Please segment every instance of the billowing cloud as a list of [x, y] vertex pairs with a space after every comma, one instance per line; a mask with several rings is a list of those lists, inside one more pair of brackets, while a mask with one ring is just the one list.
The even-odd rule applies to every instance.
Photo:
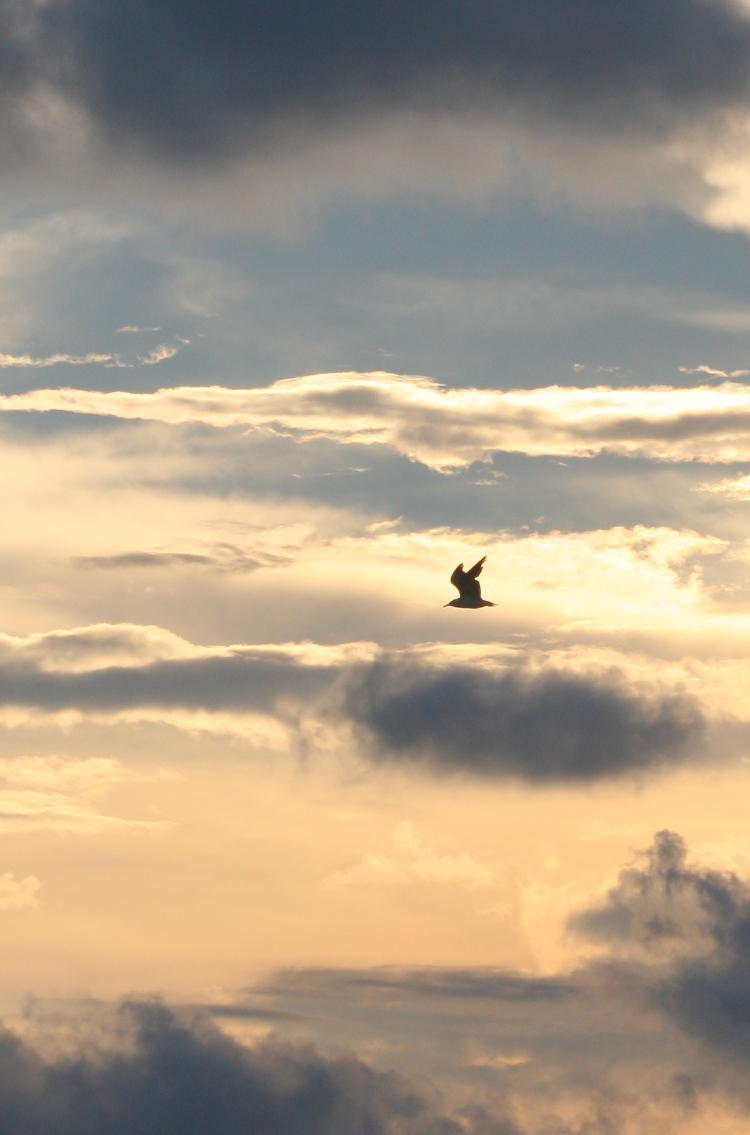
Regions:
[[578, 914], [572, 921], [573, 928], [604, 944], [615, 957], [625, 954], [641, 958], [637, 979], [646, 1002], [703, 1045], [709, 1060], [719, 1057], [712, 1074], [725, 1077], [730, 1091], [740, 1096], [746, 1108], [750, 1101], [746, 1086], [750, 1031], [750, 885], [733, 872], [689, 862], [684, 841], [678, 834], [666, 831], [658, 834], [642, 861], [625, 869], [602, 903]]
[[286, 379], [259, 388], [173, 387], [150, 393], [72, 389], [41, 389], [0, 398], [0, 411], [60, 412], [152, 420], [171, 424], [202, 423], [222, 428], [242, 425], [306, 439], [327, 438], [343, 443], [387, 445], [414, 460], [444, 472], [469, 465], [499, 451], [586, 458], [602, 452], [667, 461], [737, 462], [750, 459], [750, 391], [746, 385], [727, 382], [713, 387], [573, 388], [553, 386], [529, 390], [448, 389], [427, 378], [378, 372], [363, 374], [347, 372]]
[[707, 868], [698, 869], [688, 865], [684, 840], [674, 832], [663, 831], [656, 834], [652, 847], [647, 850], [644, 863], [625, 868], [603, 903], [578, 914], [571, 921], [571, 928], [589, 938], [607, 943], [611, 947], [653, 951], [703, 952], [722, 940], [726, 927], [747, 916], [748, 892], [737, 877], [730, 873]]
[[79, 1022], [82, 1051], [46, 1058], [31, 1044], [6, 1031], [0, 1045], [0, 1123], [5, 1130], [34, 1135], [138, 1135], [158, 1131], [163, 1135], [204, 1135], [208, 1127], [216, 1135], [236, 1135], [251, 1131], [260, 1135], [380, 1135], [397, 1131], [402, 1135], [515, 1135], [516, 1128], [500, 1116], [484, 1124], [481, 1114], [451, 1117], [429, 1093], [394, 1073], [382, 1073], [353, 1057], [327, 1058], [308, 1047], [269, 1043], [253, 1048], [243, 1047], [222, 1034], [205, 1019], [176, 1013], [158, 1002], [126, 1001], [116, 1022]]

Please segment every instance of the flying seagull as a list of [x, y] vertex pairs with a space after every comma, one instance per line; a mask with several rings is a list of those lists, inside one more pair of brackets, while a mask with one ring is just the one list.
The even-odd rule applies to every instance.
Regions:
[[444, 605], [454, 607], [474, 609], [484, 607], [498, 605], [489, 601], [482, 599], [480, 586], [478, 578], [487, 557], [483, 556], [477, 563], [467, 571], [464, 571], [462, 562], [457, 566], [451, 576], [451, 582], [459, 592], [459, 597]]

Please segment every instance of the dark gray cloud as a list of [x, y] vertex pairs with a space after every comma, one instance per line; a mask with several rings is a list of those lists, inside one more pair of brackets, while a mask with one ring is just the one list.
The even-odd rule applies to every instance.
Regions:
[[28, 35], [31, 30], [29, 20], [29, 7], [16, 0], [0, 0], [0, 83], [0, 156], [8, 156], [24, 144], [24, 131], [22, 111], [24, 97], [32, 91], [40, 65], [28, 45]]
[[[750, 1101], [745, 1078], [750, 1057], [750, 885], [733, 873], [689, 864], [684, 841], [675, 832], [659, 832], [640, 863], [626, 868], [602, 904], [582, 912], [571, 920], [572, 928], [612, 947], [638, 945], [645, 949], [636, 978], [644, 1002], [663, 1013], [686, 1034], [700, 1041], [709, 1055], [717, 1056], [730, 1091]], [[741, 1069], [739, 1078], [733, 1077], [733, 1067]]]
[[496, 1120], [479, 1114], [465, 1126], [437, 1109], [433, 1101], [397, 1075], [378, 1072], [354, 1058], [326, 1059], [310, 1048], [267, 1044], [254, 1050], [241, 1047], [203, 1020], [180, 1017], [161, 1003], [130, 1001], [120, 1010], [131, 1035], [127, 1047], [98, 1050], [95, 1038], [86, 1052], [49, 1061], [8, 1031], [0, 1035], [0, 1129], [14, 1135], [181, 1135], [322, 1135], [383, 1135], [398, 1131], [399, 1135], [513, 1135], [516, 1129], [500, 1117]]
[[247, 147], [273, 146], [287, 128], [300, 135], [312, 128], [401, 109], [423, 111], [524, 108], [548, 118], [573, 113], [595, 123], [631, 125], [650, 130], [744, 98], [748, 90], [750, 25], [738, 10], [717, 0], [636, 0], [629, 4], [599, 4], [592, 0], [532, 0], [522, 6], [510, 0], [437, 0], [427, 9], [416, 0], [386, 0], [376, 5], [327, 0], [311, 5], [300, 0], [218, 1], [208, 7], [197, 0], [131, 0], [71, 0], [46, 6], [35, 45], [44, 75], [88, 111], [107, 140], [119, 147], [144, 149], [160, 159], [222, 155]]
[[644, 864], [625, 868], [601, 905], [579, 913], [571, 920], [570, 927], [580, 934], [614, 944], [632, 944], [650, 949], [674, 946], [696, 949], [703, 943], [714, 945], [723, 943], [730, 928], [736, 926], [738, 918], [747, 917], [747, 889], [734, 874], [707, 869], [698, 870], [688, 865], [684, 840], [676, 833], [663, 831], [656, 834], [652, 847], [646, 852]]
[[532, 782], [583, 782], [664, 767], [693, 757], [705, 732], [698, 703], [683, 693], [641, 688], [614, 673], [584, 675], [551, 666], [534, 669], [521, 659], [498, 671], [479, 664], [437, 664], [410, 654], [382, 653], [370, 661], [360, 661], [344, 648], [236, 647], [196, 648], [157, 628], [127, 626], [96, 626], [6, 642], [0, 661], [0, 705], [29, 706], [50, 712], [71, 709], [100, 713], [145, 709], [225, 711], [274, 715], [294, 731], [310, 718], [355, 730], [370, 760], [421, 765], [433, 772], [519, 778]]
[[575, 781], [594, 780], [684, 760], [694, 751], [704, 729], [701, 714], [693, 699], [676, 693], [638, 691], [616, 676], [583, 676], [550, 667], [536, 671], [521, 666], [497, 673], [478, 667], [427, 668], [406, 660], [392, 658], [374, 662], [351, 682], [345, 696], [345, 712], [372, 743], [375, 754], [384, 760], [410, 759], [440, 770], [491, 776], [511, 775], [532, 781]]

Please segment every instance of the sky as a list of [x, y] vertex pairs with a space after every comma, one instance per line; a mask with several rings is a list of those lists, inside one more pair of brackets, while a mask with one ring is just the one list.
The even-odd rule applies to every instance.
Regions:
[[[750, 6], [742, 0], [383, 0], [255, 0], [0, 0], [0, 444], [3, 514], [0, 567], [0, 1129], [19, 1135], [665, 1135], [748, 1135], [750, 1023], [750, 710], [746, 693], [750, 620]], [[451, 573], [484, 557], [481, 610], [451, 608]]]

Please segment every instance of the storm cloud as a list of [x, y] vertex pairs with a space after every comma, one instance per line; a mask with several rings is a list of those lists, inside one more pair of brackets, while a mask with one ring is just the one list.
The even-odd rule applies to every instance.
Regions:
[[0, 1128], [18, 1135], [164, 1135], [243, 1135], [251, 1131], [257, 1135], [382, 1135], [397, 1131], [406, 1135], [462, 1135], [465, 1131], [513, 1135], [516, 1128], [497, 1119], [497, 1126], [464, 1125], [437, 1109], [435, 1103], [399, 1076], [376, 1071], [355, 1058], [326, 1059], [311, 1048], [269, 1044], [253, 1049], [245, 1048], [220, 1033], [203, 1018], [180, 1016], [159, 1002], [128, 1001], [120, 1009], [121, 1046], [97, 1046], [97, 1031], [80, 1025], [81, 1035], [89, 1040], [89, 1050], [48, 1060], [11, 1032], [0, 1033]]
[[740, 11], [726, 3], [697, 0], [651, 0], [603, 5], [584, 0], [535, 0], [522, 6], [507, 0], [470, 4], [457, 0], [438, 0], [427, 9], [415, 0], [386, 0], [379, 4], [352, 5], [330, 0], [310, 6], [298, 0], [249, 4], [236, 0], [220, 0], [209, 8], [195, 0], [119, 3], [115, 0], [71, 0], [43, 7], [32, 49], [46, 79], [92, 119], [101, 135], [113, 145], [141, 149], [162, 160], [233, 155], [249, 145], [260, 149], [274, 145], [287, 130], [295, 134], [339, 122], [355, 122], [393, 111], [435, 113], [473, 111], [495, 113], [518, 109], [550, 119], [575, 117], [654, 133], [704, 111], [741, 102], [747, 97], [750, 54], [750, 24]]
[[385, 761], [411, 759], [432, 769], [486, 776], [512, 776], [538, 782], [595, 780], [683, 761], [694, 751], [702, 733], [702, 715], [693, 699], [675, 692], [640, 692], [614, 676], [588, 677], [550, 667], [536, 670], [520, 666], [496, 673], [476, 667], [460, 666], [432, 669], [398, 659], [384, 659], [373, 662], [347, 689], [344, 710], [369, 740], [377, 757]]

